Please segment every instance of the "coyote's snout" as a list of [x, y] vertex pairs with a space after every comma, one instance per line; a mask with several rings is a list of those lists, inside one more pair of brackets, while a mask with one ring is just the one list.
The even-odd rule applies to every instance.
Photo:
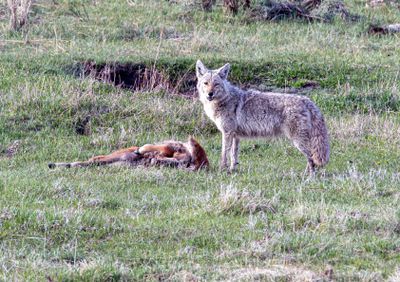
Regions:
[[216, 70], [208, 70], [201, 61], [197, 61], [196, 68], [197, 84], [200, 100], [208, 117], [213, 121], [222, 133], [222, 148], [221, 167], [226, 169], [228, 156], [230, 152], [230, 170], [236, 169], [238, 159], [239, 141], [242, 138], [285, 136], [291, 140], [296, 148], [306, 156], [308, 163], [307, 168], [310, 174], [314, 174], [316, 166], [324, 166], [329, 160], [329, 139], [323, 116], [317, 106], [308, 98], [303, 96], [266, 92], [261, 92], [253, 90], [243, 90], [232, 85], [227, 79], [230, 68], [229, 63]]
[[147, 144], [140, 147], [134, 146], [116, 151], [108, 155], [95, 156], [86, 161], [80, 161], [68, 163], [50, 163], [48, 168], [63, 167], [82, 167], [96, 165], [109, 165], [150, 166], [169, 166], [192, 170], [197, 170], [207, 168], [209, 164], [205, 150], [202, 147], [194, 138], [190, 137], [186, 143], [171, 140], [162, 142], [157, 144]]

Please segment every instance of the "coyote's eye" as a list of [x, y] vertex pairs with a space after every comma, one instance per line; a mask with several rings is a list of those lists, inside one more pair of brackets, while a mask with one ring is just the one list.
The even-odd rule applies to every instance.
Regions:
[[206, 81], [205, 80], [204, 85], [208, 86], [209, 84], [210, 83]]

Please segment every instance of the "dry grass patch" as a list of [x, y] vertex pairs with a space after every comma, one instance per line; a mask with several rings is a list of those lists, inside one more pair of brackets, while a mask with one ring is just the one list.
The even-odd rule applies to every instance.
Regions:
[[30, 10], [32, 4], [32, 0], [7, 0], [8, 7], [10, 12], [10, 21], [9, 25], [11, 30], [15, 30], [16, 31], [20, 29], [27, 23]]
[[320, 280], [323, 278], [314, 272], [303, 268], [289, 265], [269, 265], [263, 268], [259, 267], [250, 267], [242, 268], [234, 270], [229, 270], [227, 275], [230, 281], [252, 281], [256, 280], [267, 281], [313, 281]]
[[398, 268], [388, 279], [387, 281], [390, 282], [394, 282], [398, 281], [396, 282], [400, 281], [400, 268]]
[[346, 144], [363, 141], [369, 137], [367, 136], [373, 136], [385, 140], [390, 141], [390, 143], [394, 145], [400, 143], [400, 122], [392, 117], [384, 117], [376, 115], [364, 115], [357, 114], [349, 116], [343, 116], [336, 118], [331, 118], [327, 119], [329, 123], [329, 131], [332, 139], [335, 139]]
[[326, 207], [326, 203], [322, 202], [321, 204], [312, 206], [299, 203], [290, 209], [286, 212], [290, 222], [292, 222], [292, 226], [293, 230], [304, 230], [308, 229], [313, 230], [323, 229], [327, 223], [333, 219], [330, 215], [328, 208]]
[[260, 190], [253, 192], [246, 190], [240, 190], [236, 188], [232, 183], [228, 185], [221, 185], [220, 193], [215, 204], [215, 208], [218, 213], [239, 214], [253, 214], [259, 212], [269, 212], [276, 213], [276, 199], [267, 199], [263, 196], [263, 192]]
[[202, 280], [190, 271], [183, 270], [178, 272], [177, 272], [170, 276], [169, 278], [165, 279], [165, 281], [179, 281], [192, 282], [196, 282]]

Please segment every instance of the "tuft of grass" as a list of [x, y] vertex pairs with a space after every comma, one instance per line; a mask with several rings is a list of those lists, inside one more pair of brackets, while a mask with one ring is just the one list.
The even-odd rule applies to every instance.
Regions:
[[236, 214], [238, 215], [249, 214], [253, 214], [259, 212], [265, 212], [276, 213], [276, 199], [269, 200], [264, 197], [262, 191], [257, 191], [253, 193], [246, 190], [240, 191], [232, 184], [224, 186], [225, 185], [221, 186], [221, 190], [216, 203], [213, 205], [216, 205], [215, 209], [216, 209], [218, 213]]
[[31, 8], [32, 2], [31, 0], [7, 0], [7, 4], [9, 9], [10, 15], [9, 25], [11, 30], [14, 31], [18, 31], [26, 25], [28, 21], [28, 16]]

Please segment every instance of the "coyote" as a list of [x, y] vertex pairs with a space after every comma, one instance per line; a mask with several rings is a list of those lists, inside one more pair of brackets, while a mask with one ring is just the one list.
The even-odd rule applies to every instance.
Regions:
[[134, 146], [116, 151], [108, 155], [102, 155], [93, 157], [86, 161], [80, 161], [69, 163], [49, 163], [48, 167], [52, 169], [56, 167], [81, 167], [99, 165], [115, 165], [144, 166], [168, 166], [192, 170], [197, 170], [207, 168], [209, 164], [205, 151], [199, 143], [194, 138], [189, 137], [187, 142], [185, 143], [177, 141], [166, 141], [156, 144], [147, 144], [141, 147]]
[[307, 157], [307, 170], [312, 176], [315, 172], [315, 166], [324, 166], [329, 160], [329, 139], [323, 116], [315, 104], [308, 98], [303, 96], [266, 92], [261, 92], [253, 90], [243, 90], [232, 85], [227, 79], [230, 68], [229, 63], [216, 70], [208, 70], [199, 59], [196, 64], [197, 86], [200, 100], [208, 117], [214, 122], [222, 134], [222, 146], [221, 169], [227, 168], [227, 156], [230, 151], [230, 171], [234, 171], [238, 165], [239, 138], [247, 138], [285, 136], [291, 140], [296, 148]]

